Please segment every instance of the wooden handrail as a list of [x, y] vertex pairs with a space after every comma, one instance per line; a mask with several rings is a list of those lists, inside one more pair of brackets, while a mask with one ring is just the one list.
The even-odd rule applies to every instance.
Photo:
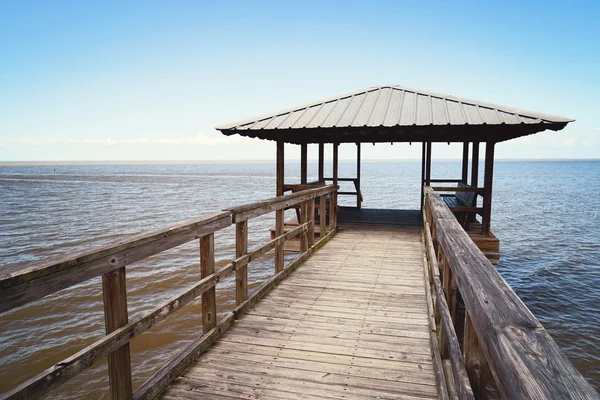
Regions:
[[[540, 323], [469, 237], [440, 197], [430, 186], [424, 190], [426, 217], [438, 257], [449, 267], [442, 278], [445, 290], [454, 282], [463, 300], [480, 346], [502, 396], [508, 399], [562, 399], [566, 398], [599, 399], [598, 394], [580, 373], [574, 367]], [[480, 372], [481, 365], [474, 366], [466, 365], [475, 395], [480, 392], [484, 382], [473, 381]], [[472, 345], [465, 342], [463, 349], [466, 359]], [[449, 305], [455, 297], [449, 291], [446, 295]], [[451, 308], [452, 317], [455, 318], [455, 311]]]
[[[80, 252], [68, 257], [60, 257], [38, 264], [29, 264], [0, 275], [0, 313], [6, 311], [96, 276], [102, 275], [105, 294], [105, 315], [107, 323], [107, 335], [50, 368], [20, 384], [9, 392], [0, 395], [0, 399], [35, 399], [41, 397], [88, 368], [98, 361], [108, 356], [111, 393], [112, 399], [152, 398], [161, 392], [167, 384], [192, 362], [233, 323], [234, 319], [307, 258], [335, 234], [337, 227], [336, 186], [330, 185], [257, 202], [208, 215], [199, 219], [182, 223], [170, 228], [128, 236], [117, 241]], [[129, 355], [129, 341], [139, 335], [201, 295], [209, 307], [203, 307], [203, 314], [215, 312], [214, 289], [217, 283], [234, 272], [247, 281], [247, 264], [274, 248], [282, 248], [285, 241], [304, 234], [307, 245], [306, 250], [286, 266], [275, 266], [275, 274], [252, 292], [249, 297], [236, 294], [238, 300], [237, 307], [217, 324], [215, 315], [203, 315], [203, 336], [186, 348], [134, 392], [132, 388]], [[127, 321], [127, 307], [125, 290], [125, 269], [127, 265], [186, 243], [200, 238], [202, 279], [188, 288], [132, 321]], [[283, 209], [301, 203], [307, 219], [294, 230], [281, 234], [264, 245], [249, 252], [238, 241], [247, 238], [247, 220], [266, 213]], [[242, 249], [242, 254], [218, 271], [214, 272], [214, 232], [227, 227], [233, 223], [243, 227], [244, 235], [240, 236], [238, 231], [236, 248]], [[314, 244], [314, 204], [317, 197], [323, 201], [325, 194], [330, 194], [330, 230], [325, 235], [326, 227], [322, 225], [320, 240]], [[120, 317], [111, 309], [107, 311], [107, 296], [125, 312]], [[117, 326], [108, 328], [109, 321]], [[106, 278], [107, 274], [113, 274], [114, 278]], [[31, 292], [23, 289], [34, 288]]]

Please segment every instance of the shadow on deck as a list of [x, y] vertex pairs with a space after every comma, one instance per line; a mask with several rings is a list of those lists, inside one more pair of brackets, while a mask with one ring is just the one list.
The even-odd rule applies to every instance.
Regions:
[[[338, 222], [341, 228], [348, 225], [365, 224], [378, 225], [382, 224], [406, 226], [415, 226], [422, 227], [423, 223], [421, 210], [378, 209], [358, 209], [354, 207], [339, 207]], [[486, 256], [491, 263], [495, 265], [499, 264], [500, 256], [500, 248], [499, 239], [493, 235], [486, 237], [481, 233], [482, 227], [480, 222], [470, 222], [465, 229], [471, 238], [478, 247]]]

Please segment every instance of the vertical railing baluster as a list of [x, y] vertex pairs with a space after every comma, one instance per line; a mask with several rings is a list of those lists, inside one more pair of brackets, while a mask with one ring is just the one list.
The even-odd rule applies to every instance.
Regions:
[[[301, 219], [300, 224], [303, 224], [307, 222], [308, 218], [308, 202], [304, 200], [301, 204], [301, 209], [300, 213]], [[308, 245], [308, 236], [306, 231], [305, 231], [300, 234], [300, 252], [303, 253], [307, 251]]]
[[[200, 238], [201, 279], [207, 277], [215, 272], [214, 247], [214, 233], [211, 233]], [[202, 317], [203, 333], [206, 333], [213, 329], [216, 325], [216, 288], [214, 286], [202, 294]]]
[[319, 199], [319, 213], [320, 235], [320, 239], [323, 239], [326, 235], [326, 202], [325, 195], [321, 195]]
[[[236, 223], [236, 259], [246, 254], [248, 250], [248, 221], [247, 220]], [[236, 304], [238, 305], [245, 301], [248, 293], [247, 284], [247, 265], [239, 266], [236, 270]]]
[[491, 374], [487, 361], [479, 343], [479, 341], [468, 312], [466, 310], [465, 314], [464, 329], [463, 352], [466, 370], [468, 375], [475, 398], [479, 400], [483, 400], [487, 399], [486, 381]]
[[314, 225], [315, 217], [314, 219], [315, 213], [315, 198], [314, 198], [307, 200], [307, 217], [306, 222], [310, 222], [311, 223], [308, 229], [307, 235], [308, 237], [308, 243], [307, 243], [309, 248], [313, 246], [314, 244]]
[[[110, 334], [117, 329], [128, 323], [126, 279], [125, 266], [103, 274], [102, 279], [105, 323], [105, 328], [106, 334]], [[108, 362], [109, 380], [111, 399], [116, 400], [123, 400], [132, 398], [132, 387], [130, 353], [130, 345], [128, 341], [122, 346], [108, 355]]]
[[[280, 243], [282, 244], [277, 245], [275, 249], [275, 274], [283, 270], [284, 262], [284, 243]], [[285, 210], [281, 209], [276, 211], [276, 217], [275, 236], [278, 237], [284, 234], [284, 215]]]
[[334, 201], [334, 194], [332, 191], [329, 196], [329, 229], [331, 232], [334, 228], [334, 210], [335, 206]]

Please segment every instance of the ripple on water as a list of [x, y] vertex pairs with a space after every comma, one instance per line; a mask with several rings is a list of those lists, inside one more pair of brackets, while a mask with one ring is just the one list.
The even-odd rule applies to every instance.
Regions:
[[[23, 262], [42, 260], [120, 238], [127, 234], [163, 227], [227, 207], [269, 197], [274, 193], [274, 164], [221, 164], [217, 165], [185, 165], [30, 167], [0, 167], [0, 256], [3, 268]], [[501, 240], [501, 262], [498, 269], [583, 374], [600, 390], [600, 245], [599, 203], [592, 194], [600, 194], [600, 162], [498, 162], [495, 168], [493, 220], [493, 231]], [[101, 285], [99, 277], [0, 316], [0, 393], [72, 354], [104, 334]], [[193, 243], [137, 263], [127, 268], [129, 314], [134, 318], [196, 282], [199, 276], [198, 247]], [[201, 330], [201, 303], [196, 300], [131, 342], [134, 385], [139, 385], [184, 345], [195, 339]], [[400, 162], [371, 163], [363, 162], [361, 187], [367, 208], [419, 208], [420, 163]], [[53, 393], [56, 399], [107, 399], [106, 362], [100, 362]], [[234, 229], [229, 228], [215, 234], [217, 267], [223, 267], [235, 254]], [[273, 215], [249, 221], [249, 247], [266, 242]], [[230, 277], [217, 285], [219, 317], [234, 307], [234, 279]], [[250, 265], [250, 285], [255, 286], [273, 272], [273, 261], [266, 259]], [[433, 163], [433, 179], [460, 175], [461, 163]], [[340, 176], [355, 176], [354, 163], [340, 163]], [[286, 176], [299, 177], [299, 166], [291, 165], [286, 168]], [[309, 174], [316, 174], [316, 165], [309, 165]], [[341, 199], [342, 204], [352, 205], [352, 199]]]

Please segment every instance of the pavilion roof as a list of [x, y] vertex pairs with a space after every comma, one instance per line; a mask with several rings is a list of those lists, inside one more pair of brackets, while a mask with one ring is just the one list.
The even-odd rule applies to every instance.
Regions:
[[239, 134], [243, 136], [272, 140], [282, 140], [289, 143], [376, 142], [410, 142], [437, 141], [446, 142], [464, 141], [497, 142], [531, 134], [548, 129], [559, 130], [565, 127], [572, 119], [560, 117], [498, 105], [394, 85], [383, 85], [313, 102], [273, 113], [217, 127], [225, 135]]

